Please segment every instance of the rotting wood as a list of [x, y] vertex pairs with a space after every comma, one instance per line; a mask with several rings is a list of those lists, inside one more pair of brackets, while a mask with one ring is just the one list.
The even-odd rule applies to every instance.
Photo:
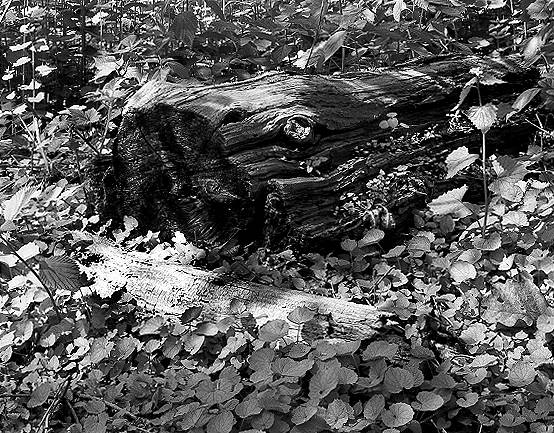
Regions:
[[231, 304], [234, 300], [242, 302], [247, 311], [262, 322], [275, 319], [287, 320], [287, 315], [297, 307], [304, 306], [318, 313], [315, 319], [299, 328], [291, 322], [291, 335], [296, 335], [298, 331], [303, 338], [309, 340], [315, 338], [339, 338], [349, 340], [368, 339], [383, 331], [391, 314], [379, 311], [374, 307], [306, 293], [295, 289], [286, 289], [249, 282], [226, 279], [218, 274], [183, 265], [154, 259], [146, 253], [129, 252], [101, 237], [91, 236], [92, 243], [89, 247], [90, 252], [100, 259], [87, 267], [95, 281], [93, 288], [100, 296], [108, 296], [118, 290], [124, 290], [143, 307], [161, 314], [172, 315], [180, 315], [192, 306], [202, 306], [204, 318], [220, 317], [232, 313]]
[[[208, 87], [189, 87], [185, 84], [149, 82], [127, 104], [112, 159], [105, 162], [96, 179], [98, 211], [106, 217], [136, 216], [144, 230], [182, 231], [188, 239], [218, 245], [256, 241], [272, 247], [334, 241], [381, 222], [377, 206], [385, 206], [400, 220], [410, 215], [409, 209], [422, 203], [440, 175], [435, 173], [447, 153], [460, 145], [479, 146], [480, 134], [465, 125], [452, 125], [447, 115], [458, 100], [461, 88], [471, 77], [471, 68], [480, 68], [494, 85], [481, 87], [483, 101], [513, 99], [515, 93], [535, 83], [538, 75], [510, 59], [465, 56], [432, 58], [403, 67], [334, 77], [293, 75], [273, 73], [242, 82]], [[531, 130], [529, 126], [513, 125], [491, 132], [489, 145], [507, 140], [523, 148]], [[393, 133], [378, 126], [392, 112], [411, 128], [405, 131], [398, 127]], [[382, 170], [388, 173], [384, 183], [368, 188]], [[362, 205], [348, 207], [348, 193]]]

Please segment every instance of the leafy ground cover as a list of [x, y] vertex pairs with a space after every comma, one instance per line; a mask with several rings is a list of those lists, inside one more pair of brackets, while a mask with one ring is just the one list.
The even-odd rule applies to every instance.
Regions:
[[[553, 431], [554, 404], [553, 383], [554, 192], [549, 118], [528, 110], [540, 100], [544, 111], [552, 108], [552, 2], [465, 4], [453, 1], [333, 2], [319, 1], [255, 3], [219, 2], [44, 3], [40, 6], [4, 0], [0, 8], [2, 32], [0, 142], [2, 156], [0, 250], [0, 425], [2, 432], [257, 432], [366, 432]], [[460, 115], [470, 119], [483, 136], [482, 155], [474, 155], [466, 148], [455, 149], [444, 162], [450, 178], [472, 168], [483, 177], [483, 204], [464, 203], [465, 186], [446, 192], [414, 217], [414, 229], [397, 245], [387, 248], [383, 231], [369, 228], [361, 239], [345, 239], [338, 250], [328, 254], [287, 251], [237, 251], [233, 258], [197, 247], [177, 232], [171, 242], [160, 242], [156, 233], [136, 235], [136, 222], [130, 215], [119, 228], [102, 225], [87, 205], [91, 192], [83, 176], [92, 158], [109, 152], [126, 98], [146, 80], [190, 80], [190, 85], [244, 79], [263, 69], [330, 72], [393, 64], [421, 55], [477, 51], [503, 53], [522, 49], [525, 61], [545, 69], [541, 86], [514, 97], [514, 105], [495, 106], [487, 100], [472, 108], [462, 105], [468, 93], [491, 81], [477, 70], [460, 97]], [[261, 324], [237, 303], [234, 313], [216, 322], [203, 322], [196, 307], [177, 318], [162, 317], [142, 310], [122, 291], [102, 299], [86, 276], [91, 258], [82, 232], [89, 230], [111, 235], [122, 247], [142, 249], [155, 257], [167, 257], [262, 282], [368, 303], [397, 317], [389, 333], [367, 341], [302, 341], [288, 335], [289, 323], [307, 323], [315, 313], [300, 307], [285, 320]], [[519, 157], [487, 155], [486, 140], [490, 125], [523, 114], [537, 128], [537, 142]], [[468, 25], [479, 21], [466, 18], [487, 5], [489, 16], [486, 33]], [[402, 120], [391, 116], [380, 127], [396, 129]]]

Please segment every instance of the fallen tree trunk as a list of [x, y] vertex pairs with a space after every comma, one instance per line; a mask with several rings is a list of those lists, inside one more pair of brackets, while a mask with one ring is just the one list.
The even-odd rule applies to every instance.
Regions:
[[[401, 68], [351, 74], [339, 78], [275, 73], [238, 83], [200, 88], [154, 81], [147, 84], [128, 102], [111, 161], [105, 161], [97, 182], [98, 211], [106, 217], [135, 216], [144, 228], [166, 232], [181, 230], [189, 240], [201, 240], [213, 245], [255, 241], [281, 247], [294, 243], [333, 241], [376, 225], [389, 228], [391, 214], [400, 223], [409, 217], [411, 208], [421, 204], [441, 173], [441, 166], [446, 153], [461, 145], [478, 146], [481, 135], [466, 124], [453, 124], [447, 116], [458, 100], [462, 87], [471, 78], [470, 69], [479, 67], [494, 85], [481, 87], [483, 101], [513, 99], [514, 93], [533, 84], [538, 76], [509, 59], [466, 57], [436, 58]], [[528, 141], [530, 128], [522, 125], [509, 125], [490, 132], [489, 147], [495, 139], [506, 150], [505, 141], [522, 146]], [[409, 126], [383, 129], [386, 120], [395, 119]]]
[[289, 322], [291, 335], [300, 335], [306, 340], [318, 338], [338, 338], [350, 340], [371, 338], [384, 329], [387, 319], [392, 314], [379, 311], [374, 307], [306, 293], [298, 290], [273, 287], [249, 282], [226, 279], [218, 274], [179, 264], [174, 264], [154, 259], [146, 253], [128, 252], [99, 237], [92, 237], [93, 243], [88, 249], [99, 257], [99, 261], [90, 265], [89, 270], [95, 281], [93, 288], [100, 296], [107, 297], [119, 290], [125, 290], [141, 306], [159, 313], [171, 315], [180, 315], [189, 308], [195, 306], [202, 306], [204, 318], [214, 318], [233, 312], [232, 304], [237, 301], [243, 304], [246, 310], [262, 321], [277, 319], [287, 320], [287, 315], [297, 307], [306, 307], [318, 314], [309, 322], [299, 326]]

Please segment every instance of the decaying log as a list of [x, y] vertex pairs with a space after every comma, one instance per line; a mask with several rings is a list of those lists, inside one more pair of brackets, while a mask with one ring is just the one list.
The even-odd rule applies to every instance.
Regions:
[[[99, 212], [106, 217], [136, 216], [143, 228], [168, 232], [179, 230], [190, 240], [199, 240], [218, 245], [240, 242], [258, 241], [273, 246], [338, 239], [374, 225], [389, 227], [389, 214], [401, 221], [411, 214], [406, 211], [423, 202], [437, 178], [446, 153], [461, 145], [478, 146], [480, 134], [465, 123], [455, 125], [447, 115], [456, 104], [463, 86], [471, 77], [471, 68], [481, 68], [491, 85], [480, 87], [483, 101], [513, 100], [515, 93], [536, 83], [536, 73], [520, 66], [514, 59], [484, 58], [467, 56], [434, 58], [400, 68], [344, 75], [340, 77], [308, 76], [273, 73], [243, 82], [207, 87], [199, 87], [150, 81], [130, 99], [113, 152], [113, 159], [106, 162], [97, 188]], [[489, 144], [494, 140], [525, 146], [529, 137], [530, 127], [512, 125], [491, 130]], [[395, 117], [410, 128], [382, 129], [379, 122]]]
[[102, 238], [94, 236], [89, 250], [99, 257], [98, 261], [90, 265], [89, 269], [95, 281], [94, 290], [103, 297], [107, 296], [120, 289], [125, 291], [143, 307], [162, 314], [179, 315], [192, 306], [203, 306], [203, 317], [212, 318], [231, 313], [231, 304], [234, 300], [242, 302], [247, 311], [262, 322], [275, 319], [286, 319], [288, 314], [297, 307], [304, 306], [317, 313], [315, 319], [301, 326], [301, 330], [291, 322], [291, 335], [300, 335], [307, 340], [314, 338], [340, 338], [349, 340], [371, 338], [384, 328], [390, 313], [380, 312], [374, 307], [306, 293], [298, 290], [290, 290], [248, 282], [226, 279], [218, 274], [179, 264], [174, 264], [154, 259], [146, 253], [128, 252]]

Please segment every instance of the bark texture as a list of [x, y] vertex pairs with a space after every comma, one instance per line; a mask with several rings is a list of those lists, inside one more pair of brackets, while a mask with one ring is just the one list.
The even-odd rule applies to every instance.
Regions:
[[95, 279], [94, 290], [105, 298], [120, 289], [125, 291], [143, 307], [162, 314], [179, 315], [192, 306], [202, 306], [204, 318], [218, 317], [232, 312], [231, 304], [235, 301], [240, 301], [252, 315], [262, 321], [277, 319], [286, 320], [289, 313], [299, 306], [307, 307], [317, 313], [315, 318], [306, 324], [299, 326], [289, 322], [291, 326], [291, 334], [296, 336], [297, 332], [306, 340], [317, 338], [338, 338], [350, 340], [371, 338], [384, 329], [391, 314], [379, 311], [374, 307], [306, 293], [298, 290], [290, 290], [241, 281], [226, 279], [219, 275], [192, 267], [156, 260], [144, 253], [128, 252], [100, 237], [92, 237], [93, 243], [88, 249], [100, 259], [95, 263], [90, 265], [91, 276]]
[[[181, 230], [188, 239], [219, 245], [256, 241], [272, 247], [335, 241], [346, 235], [355, 236], [374, 225], [391, 228], [393, 219], [399, 224], [408, 219], [412, 207], [421, 205], [440, 179], [445, 154], [461, 145], [478, 146], [481, 135], [465, 122], [453, 121], [448, 115], [457, 102], [462, 88], [471, 77], [471, 68], [481, 68], [491, 83], [481, 86], [482, 101], [513, 100], [514, 93], [536, 83], [537, 73], [523, 68], [513, 59], [497, 59], [466, 56], [435, 58], [399, 68], [344, 75], [340, 77], [308, 76], [273, 73], [243, 82], [207, 87], [192, 87], [185, 84], [150, 82], [132, 97], [126, 109], [112, 158], [104, 162], [96, 177], [98, 211], [106, 217], [136, 216], [144, 229], [166, 231]], [[519, 124], [491, 130], [489, 145], [501, 144], [503, 149], [526, 146], [530, 129]], [[378, 124], [394, 117], [410, 128], [382, 129]]]

